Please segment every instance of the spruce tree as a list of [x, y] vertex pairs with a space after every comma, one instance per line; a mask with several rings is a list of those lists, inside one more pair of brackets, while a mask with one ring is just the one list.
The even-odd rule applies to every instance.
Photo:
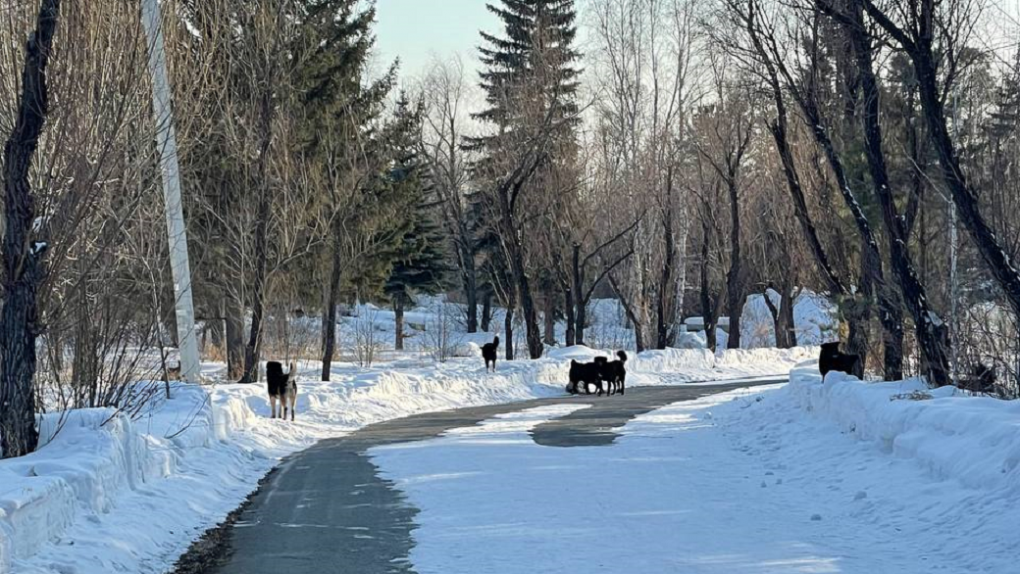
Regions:
[[489, 204], [476, 211], [489, 217], [482, 222], [498, 238], [498, 246], [490, 263], [503, 265], [513, 284], [505, 299], [519, 301], [523, 311], [530, 357], [541, 357], [543, 346], [527, 267], [528, 255], [524, 238], [534, 234], [526, 226], [540, 211], [557, 202], [537, 195], [564, 180], [560, 172], [573, 169], [576, 151], [578, 69], [574, 66], [580, 55], [574, 50], [576, 10], [574, 0], [502, 0], [499, 5], [488, 4], [488, 9], [503, 21], [504, 35], [481, 34], [485, 44], [479, 51], [485, 69], [481, 74], [481, 85], [486, 95], [487, 108], [474, 117], [492, 127], [488, 135], [467, 140], [466, 147], [482, 156], [475, 166], [475, 174], [482, 191], [481, 198]]
[[446, 274], [450, 271], [443, 246], [445, 237], [434, 216], [426, 166], [420, 150], [420, 143], [423, 103], [412, 104], [403, 92], [395, 110], [392, 132], [393, 163], [389, 176], [397, 195], [403, 197], [407, 207], [403, 212], [403, 233], [397, 246], [389, 276], [384, 287], [384, 292], [392, 303], [395, 314], [395, 350], [403, 350], [403, 319], [405, 307], [413, 302], [416, 294], [436, 294], [444, 290]]

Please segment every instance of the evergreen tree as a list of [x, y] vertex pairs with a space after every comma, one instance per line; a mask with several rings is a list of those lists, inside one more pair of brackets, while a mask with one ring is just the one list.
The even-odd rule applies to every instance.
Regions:
[[557, 210], [557, 196], [537, 197], [540, 191], [553, 190], [568, 179], [562, 174], [573, 169], [576, 157], [577, 93], [579, 70], [574, 66], [580, 55], [574, 50], [576, 9], [573, 0], [502, 0], [499, 5], [488, 5], [488, 9], [503, 21], [503, 37], [482, 33], [485, 46], [480, 49], [481, 61], [485, 68], [481, 75], [481, 86], [486, 94], [487, 108], [474, 116], [493, 127], [488, 135], [467, 140], [466, 148], [482, 155], [474, 170], [483, 194], [478, 197], [484, 204], [475, 212], [489, 217], [481, 222], [498, 238], [498, 247], [489, 263], [503, 265], [512, 281], [504, 299], [519, 301], [523, 312], [531, 358], [541, 357], [543, 346], [527, 266], [527, 246], [522, 239], [536, 234], [526, 225], [539, 225], [537, 215], [541, 211]]
[[397, 104], [392, 130], [393, 164], [389, 176], [398, 196], [403, 197], [407, 205], [401, 226], [404, 231], [396, 248], [389, 277], [384, 286], [384, 292], [392, 303], [396, 318], [395, 349], [403, 350], [403, 319], [405, 306], [413, 303], [415, 294], [436, 294], [444, 290], [446, 274], [450, 271], [443, 247], [445, 237], [432, 212], [427, 172], [420, 149], [421, 126], [423, 111], [423, 103], [412, 104], [403, 92]]

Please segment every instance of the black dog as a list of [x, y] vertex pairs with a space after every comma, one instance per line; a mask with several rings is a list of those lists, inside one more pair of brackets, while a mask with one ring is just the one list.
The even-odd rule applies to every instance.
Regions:
[[609, 362], [607, 361], [600, 363], [600, 375], [603, 381], [608, 383], [607, 393], [611, 395], [616, 393], [625, 394], [625, 387], [626, 371], [625, 364], [628, 358], [625, 352], [621, 350], [617, 354], [619, 360]]
[[292, 361], [289, 373], [284, 373], [282, 363], [271, 361], [266, 363], [266, 376], [271, 409], [271, 418], [287, 418], [288, 405], [292, 422], [294, 419], [297, 394], [297, 373], [296, 366]]
[[836, 371], [856, 376], [860, 378], [863, 374], [863, 366], [859, 355], [841, 353], [839, 349], [840, 342], [829, 342], [821, 345], [821, 351], [819, 359], [819, 369], [824, 379], [829, 372]]
[[500, 341], [499, 337], [497, 335], [491, 343], [484, 344], [481, 349], [487, 373], [491, 364], [492, 373], [496, 371], [496, 367], [497, 354]]
[[584, 383], [586, 394], [591, 394], [591, 386], [594, 385], [597, 390], [597, 395], [600, 396], [605, 392], [602, 384], [603, 381], [602, 374], [609, 360], [604, 357], [596, 357], [593, 363], [579, 363], [573, 360], [571, 362], [569, 374], [570, 381], [569, 392], [572, 394], [579, 394], [579, 384]]
[[967, 390], [979, 393], [991, 393], [995, 390], [997, 382], [997, 375], [994, 368], [978, 362], [971, 370], [970, 376], [960, 381], [960, 386]]

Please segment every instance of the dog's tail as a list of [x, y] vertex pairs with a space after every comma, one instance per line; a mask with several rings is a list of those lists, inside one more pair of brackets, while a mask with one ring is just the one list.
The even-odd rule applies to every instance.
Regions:
[[619, 357], [620, 361], [625, 363], [628, 359], [628, 357], [626, 353], [622, 350], [620, 350], [617, 354], [618, 358]]
[[499, 336], [495, 336], [493, 341], [493, 345], [497, 347], [498, 347], [500, 343], [500, 339]]
[[289, 370], [288, 375], [289, 379], [293, 380], [297, 378], [297, 373], [296, 362], [292, 361], [289, 366]]

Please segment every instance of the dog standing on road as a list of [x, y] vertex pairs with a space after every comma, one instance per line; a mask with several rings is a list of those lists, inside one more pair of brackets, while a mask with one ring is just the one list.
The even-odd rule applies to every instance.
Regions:
[[609, 361], [600, 363], [601, 369], [601, 378], [608, 384], [607, 393], [611, 395], [616, 393], [625, 394], [625, 389], [626, 371], [625, 364], [628, 358], [625, 352], [621, 350], [617, 354], [618, 360], [609, 362]]
[[579, 385], [583, 383], [586, 394], [592, 394], [591, 385], [595, 386], [597, 392], [597, 396], [601, 396], [604, 391], [602, 374], [608, 364], [608, 359], [604, 357], [596, 357], [592, 363], [579, 363], [574, 360], [571, 361], [569, 373], [570, 384], [567, 391], [571, 394], [580, 394]]
[[492, 372], [496, 372], [496, 364], [497, 356], [500, 340], [498, 336], [496, 336], [492, 343], [486, 343], [481, 348], [483, 358], [485, 362], [486, 371], [489, 371], [490, 363]]
[[290, 373], [284, 373], [282, 363], [271, 361], [266, 364], [267, 383], [271, 409], [271, 418], [287, 418], [288, 406], [292, 422], [295, 416], [297, 393], [297, 371], [295, 362], [290, 362]]

